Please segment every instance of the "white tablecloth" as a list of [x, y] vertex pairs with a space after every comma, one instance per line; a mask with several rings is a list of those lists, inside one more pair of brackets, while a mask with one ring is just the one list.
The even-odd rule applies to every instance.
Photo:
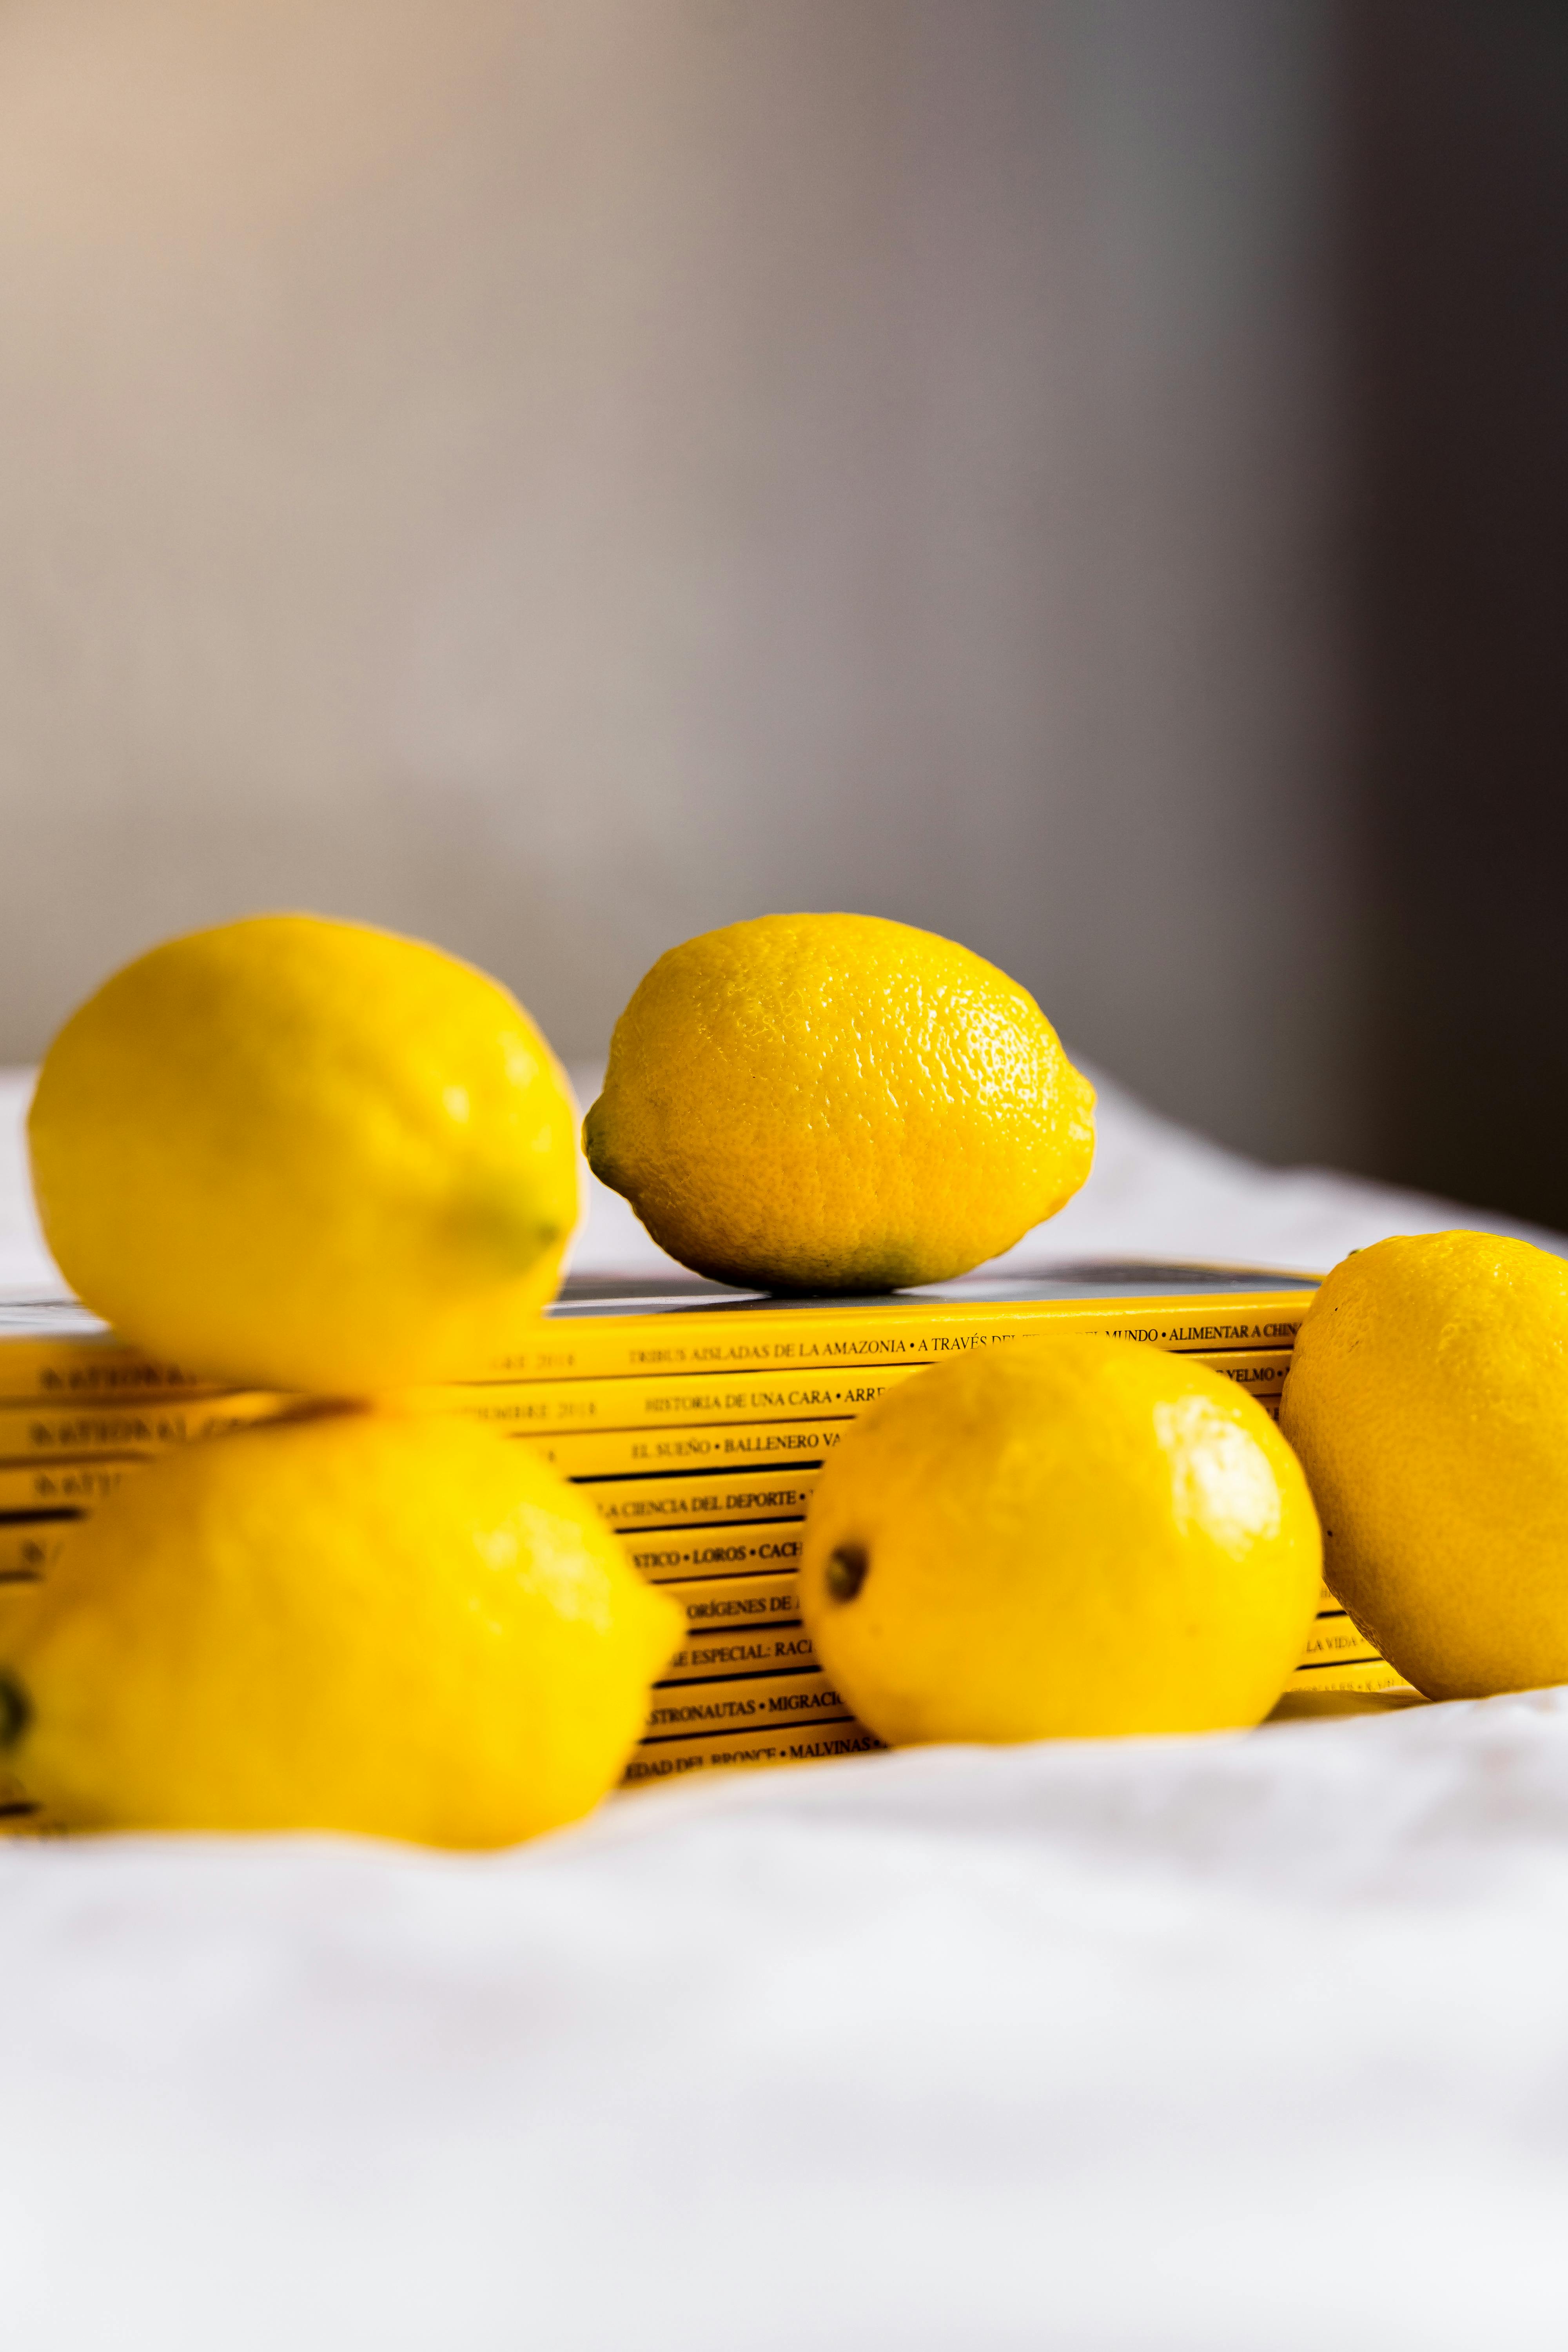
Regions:
[[[454, 1858], [342, 1841], [108, 1841], [0, 1851], [0, 2326], [22, 2352], [1468, 2352], [1561, 2347], [1568, 2334], [1568, 1695], [1558, 1693], [1205, 1739], [932, 1750], [637, 1792], [579, 1830], [500, 1857]], [[1195, 1252], [1297, 1265], [1455, 1213], [1327, 1176], [1257, 1171], [1111, 1098], [1101, 1167], [1082, 1201], [1019, 1255]], [[0, 1277], [16, 1287], [46, 1276], [11, 1176]], [[584, 1255], [606, 1265], [647, 1251], [601, 1203]]]

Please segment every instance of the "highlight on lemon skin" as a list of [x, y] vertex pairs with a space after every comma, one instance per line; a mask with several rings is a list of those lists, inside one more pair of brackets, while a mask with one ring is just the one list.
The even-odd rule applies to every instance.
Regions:
[[875, 1292], [952, 1277], [1001, 1253], [1068, 1201], [1088, 1176], [1093, 1150], [1093, 1089], [1067, 1058], [1048, 1022], [1025, 989], [965, 947], [900, 923], [850, 913], [765, 916], [696, 937], [661, 957], [638, 986], [615, 1030], [604, 1087], [584, 1127], [584, 1150], [596, 1175], [627, 1199], [659, 1245], [697, 1272], [738, 1285], [795, 1292]]
[[129, 1340], [192, 1373], [256, 1384], [358, 1395], [483, 1372], [553, 1294], [578, 1209], [574, 1104], [559, 1065], [526, 1013], [498, 982], [432, 947], [363, 925], [298, 914], [240, 919], [166, 941], [117, 971], [64, 1025], [46, 1055], [28, 1124], [34, 1186], [48, 1246], [75, 1291]]
[[175, 1448], [140, 1472], [71, 1535], [48, 1580], [0, 1612], [0, 1759], [59, 1828], [105, 1831], [333, 1831], [469, 1849], [504, 1845], [581, 1818], [617, 1782], [644, 1727], [650, 1686], [682, 1636], [682, 1612], [637, 1575], [588, 1504], [526, 1448], [466, 1421], [378, 1408], [311, 1413]]
[[1281, 1402], [1281, 1423], [1305, 1466], [1325, 1525], [1325, 1580], [1358, 1627], [1416, 1688], [1432, 1699], [1471, 1697], [1568, 1682], [1568, 1264], [1529, 1243], [1486, 1234], [1453, 1231], [1388, 1239], [1351, 1255], [1324, 1279], [1301, 1324]]
[[1260, 1405], [1220, 1374], [1171, 1353], [1105, 1339], [1026, 1340], [913, 1375], [849, 1426], [825, 1469], [808, 1511], [802, 1563], [802, 1613], [829, 1680], [856, 1715], [889, 1744], [1190, 1732], [1254, 1726], [1268, 1713], [1300, 1656], [1318, 1603], [1322, 1548], [1302, 1469]]

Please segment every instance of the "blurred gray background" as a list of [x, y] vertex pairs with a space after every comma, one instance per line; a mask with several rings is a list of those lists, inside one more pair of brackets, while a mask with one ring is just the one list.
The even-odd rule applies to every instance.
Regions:
[[[1484, 719], [1432, 713], [1467, 662], [1414, 449], [1452, 327], [1443, 270], [1411, 308], [1409, 262], [1465, 158], [1478, 43], [1501, 95], [1491, 185], [1519, 149], [1508, 109], [1534, 108], [1542, 158], [1564, 124], [1559, 10], [1379, 0], [0, 0], [0, 1058], [26, 1059], [99, 976], [163, 932], [261, 906], [302, 905], [417, 930], [512, 982], [565, 1056], [592, 1056], [651, 958], [690, 931], [773, 908], [856, 906], [960, 936], [1026, 982], [1068, 1040], [1163, 1108], [1267, 1157], [1331, 1160], [1556, 1216], [1551, 1118], [1534, 1163], [1443, 1154], [1464, 1123], [1508, 1133], [1508, 1108], [1465, 1110], [1453, 1024], [1496, 1017], [1418, 957], [1444, 887], [1450, 942], [1489, 828], [1456, 824], [1448, 863], [1410, 883], [1406, 836], [1430, 831], [1421, 729], [1456, 753], [1455, 806], [1500, 792]], [[1476, 437], [1437, 420], [1426, 463], [1441, 484]], [[1414, 571], [1435, 617], [1404, 644]], [[1544, 310], [1555, 266], [1550, 234], [1532, 247]], [[1426, 60], [1426, 113], [1409, 95], [1411, 44]]]

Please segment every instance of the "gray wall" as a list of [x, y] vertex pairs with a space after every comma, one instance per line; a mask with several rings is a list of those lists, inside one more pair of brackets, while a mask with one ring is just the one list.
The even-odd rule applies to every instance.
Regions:
[[1365, 1133], [1352, 1007], [1361, 932], [1342, 775], [1329, 16], [1308, 0], [10, 0], [0, 27], [0, 1055], [26, 1056], [99, 974], [162, 932], [258, 905], [300, 903], [423, 931], [506, 976], [569, 1056], [594, 1054], [645, 964], [690, 930], [772, 907], [857, 905], [958, 934], [1024, 978], [1072, 1042], [1163, 1105], [1266, 1153], [1356, 1159]]
[[1382, 1166], [1388, 1171], [1568, 1232], [1568, 9], [1533, 0], [1361, 0], [1350, 18], [1347, 317], [1357, 494], [1359, 761], [1368, 878], [1379, 908], [1378, 950], [1363, 999], [1377, 1072]]

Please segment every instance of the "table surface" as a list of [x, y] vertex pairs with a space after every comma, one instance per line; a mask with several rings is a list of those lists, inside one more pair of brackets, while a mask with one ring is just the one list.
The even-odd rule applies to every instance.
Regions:
[[[459, 1858], [341, 1839], [109, 1840], [0, 1849], [0, 2298], [10, 2343], [46, 2352], [1301, 2352], [1552, 2347], [1568, 2336], [1568, 1692], [1203, 1738], [935, 1749], [636, 1792], [579, 1829], [504, 1855]], [[1107, 1092], [1100, 1162], [1082, 1199], [1013, 1255], [1021, 1265], [1133, 1252], [1320, 1265], [1385, 1232], [1485, 1220], [1327, 1174], [1258, 1170]], [[21, 1074], [0, 1086], [0, 1286], [36, 1288], [51, 1278], [25, 1202]], [[651, 1248], [607, 1195], [596, 1198], [579, 1263], [639, 1272]]]

